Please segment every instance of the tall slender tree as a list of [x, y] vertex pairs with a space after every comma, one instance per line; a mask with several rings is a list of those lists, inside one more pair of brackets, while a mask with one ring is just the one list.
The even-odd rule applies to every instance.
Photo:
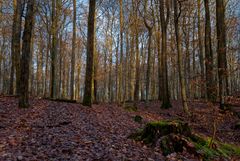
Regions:
[[176, 0], [174, 0], [174, 17], [175, 33], [177, 49], [178, 61], [178, 68], [180, 84], [181, 88], [181, 92], [182, 102], [183, 108], [186, 113], [189, 113], [189, 111], [187, 103], [187, 97], [185, 84], [183, 72], [182, 61], [182, 54], [180, 46], [181, 42], [180, 43], [179, 30], [179, 19], [181, 15], [182, 10], [181, 6], [181, 2], [179, 2]]
[[209, 101], [216, 101], [216, 85], [214, 80], [215, 80], [214, 76], [213, 61], [212, 41], [211, 40], [211, 24], [210, 15], [209, 4], [209, 0], [204, 0], [205, 12], [205, 54], [206, 58], [205, 62], [206, 70], [206, 81], [207, 93], [207, 97]]
[[226, 36], [225, 17], [225, 9], [224, 0], [216, 0], [216, 18], [217, 34], [217, 38], [218, 46], [217, 44], [218, 62], [218, 73], [219, 83], [218, 81], [219, 87], [220, 106], [221, 109], [224, 109], [224, 93], [227, 91], [225, 90], [226, 84], [226, 77], [227, 67], [225, 62], [227, 61], [226, 58]]
[[200, 88], [201, 98], [204, 98], [205, 96], [205, 86], [203, 82], [205, 82], [204, 75], [205, 75], [204, 68], [204, 60], [203, 45], [202, 34], [201, 17], [201, 0], [198, 0], [197, 3], [198, 8], [197, 12], [198, 22], [197, 21], [198, 29], [198, 39], [199, 55], [200, 66], [201, 80], [201, 86]]
[[52, 20], [51, 33], [52, 37], [51, 54], [51, 77], [50, 92], [50, 96], [51, 98], [55, 98], [56, 96], [56, 87], [57, 89], [56, 80], [56, 63], [57, 47], [57, 21], [56, 14], [57, 16], [56, 11], [56, 0], [52, 0]]
[[72, 49], [71, 64], [71, 76], [70, 91], [71, 99], [74, 99], [74, 82], [75, 66], [75, 59], [76, 43], [76, 0], [73, 0], [73, 32], [72, 45]]
[[[148, 52], [147, 65], [146, 82], [146, 102], [150, 101], [149, 100], [150, 90], [150, 85], [151, 79], [150, 81], [152, 69], [152, 36], [154, 24], [154, 12], [152, 6], [154, 4], [151, 4], [151, 11], [150, 16], [147, 12], [148, 5], [148, 1], [146, 0], [144, 2], [144, 24], [148, 31]], [[149, 20], [150, 22], [150, 23], [148, 22]]]
[[94, 60], [95, 38], [95, 19], [96, 1], [94, 0], [89, 0], [89, 7], [88, 22], [88, 26], [87, 45], [87, 62], [86, 67], [85, 84], [85, 88], [84, 92], [83, 105], [87, 106], [91, 106], [92, 105], [93, 93], [93, 76]]
[[[22, 19], [22, 0], [14, 0], [14, 12], [12, 30], [12, 45], [11, 50], [12, 62], [10, 78], [10, 85], [9, 94], [13, 94], [14, 90], [14, 81], [14, 72], [15, 72], [16, 80], [16, 93], [19, 94], [20, 84], [20, 64], [21, 46], [21, 37]], [[16, 73], [15, 71], [16, 70]]]
[[123, 79], [123, 0], [119, 0], [120, 17], [119, 16], [120, 22], [120, 55], [119, 70], [119, 77], [118, 82], [119, 80], [118, 89], [118, 102], [119, 104], [122, 100], [122, 93], [123, 89], [122, 91]]
[[140, 81], [140, 62], [139, 45], [139, 37], [138, 20], [137, 18], [138, 14], [138, 6], [134, 0], [132, 0], [132, 2], [135, 18], [134, 22], [135, 32], [135, 42], [136, 58], [136, 64], [135, 81], [134, 96], [134, 100], [135, 102], [139, 101], [139, 97]]
[[21, 65], [20, 86], [20, 87], [19, 108], [25, 108], [29, 107], [29, 101], [28, 103], [29, 95], [29, 90], [28, 92], [29, 84], [29, 68], [31, 49], [31, 45], [32, 35], [34, 20], [34, 10], [35, 0], [32, 0], [27, 2], [27, 8], [25, 26], [24, 25], [23, 41], [22, 52]]
[[[162, 104], [161, 108], [162, 108], [166, 109], [171, 107], [169, 90], [168, 89], [168, 78], [167, 61], [167, 28], [169, 20], [170, 11], [169, 7], [169, 1], [167, 0], [159, 0], [159, 2], [160, 8], [159, 6], [160, 14], [161, 27], [162, 35], [162, 58], [161, 62], [162, 61], [161, 65], [162, 65], [163, 80], [162, 83], [163, 83], [162, 90], [163, 95], [162, 102], [163, 100]], [[165, 15], [165, 11], [166, 9], [166, 13]]]

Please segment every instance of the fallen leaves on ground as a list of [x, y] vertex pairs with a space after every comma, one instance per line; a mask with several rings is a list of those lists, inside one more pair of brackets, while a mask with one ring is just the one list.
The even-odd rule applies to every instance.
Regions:
[[[174, 157], [177, 160], [198, 160], [190, 154], [173, 154], [167, 157], [163, 157], [159, 148], [155, 148], [149, 147], [139, 142], [129, 139], [128, 136], [138, 128], [143, 127], [146, 122], [165, 119], [182, 119], [189, 122], [190, 126], [196, 131], [211, 136], [211, 126], [209, 122], [211, 118], [211, 113], [206, 104], [199, 102], [192, 102], [190, 106], [194, 114], [194, 118], [189, 118], [183, 113], [179, 102], [173, 102], [173, 108], [168, 110], [160, 110], [160, 102], [153, 102], [146, 106], [145, 103], [139, 103], [138, 111], [134, 112], [129, 112], [118, 106], [113, 104], [103, 104], [95, 105], [91, 108], [85, 107], [79, 104], [57, 102], [41, 99], [31, 99], [31, 108], [27, 109], [19, 109], [17, 106], [17, 98], [11, 97], [0, 97], [0, 160], [57, 160], [61, 161], [70, 160], [74, 161], [79, 160], [158, 160], [169, 160]], [[231, 126], [238, 119], [230, 113], [224, 115], [225, 119], [219, 123], [219, 130], [217, 133], [217, 139], [231, 143], [240, 144], [240, 136], [239, 131], [234, 130]], [[136, 123], [133, 118], [137, 115], [143, 117], [143, 123]]]

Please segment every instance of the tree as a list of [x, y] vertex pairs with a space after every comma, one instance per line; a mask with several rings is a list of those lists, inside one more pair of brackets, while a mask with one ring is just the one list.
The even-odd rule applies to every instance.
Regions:
[[206, 78], [207, 96], [208, 100], [214, 102], [212, 101], [216, 101], [216, 87], [214, 79], [213, 60], [212, 42], [211, 41], [211, 24], [210, 17], [209, 4], [209, 0], [204, 0], [205, 12], [205, 54], [206, 58], [205, 62], [206, 70]]
[[204, 98], [205, 98], [205, 87], [202, 82], [205, 80], [204, 77], [205, 76], [204, 73], [204, 62], [203, 51], [202, 38], [202, 34], [201, 19], [201, 0], [198, 0], [197, 3], [198, 8], [197, 13], [198, 21], [197, 26], [198, 24], [198, 38], [199, 54], [200, 67], [201, 77], [201, 97]]
[[[152, 47], [152, 36], [154, 24], [154, 11], [152, 7], [152, 0], [151, 3], [151, 11], [150, 16], [148, 15], [147, 10], [148, 1], [146, 0], [144, 2], [144, 24], [148, 31], [148, 52], [147, 65], [146, 82], [146, 102], [148, 102], [149, 101], [150, 87], [151, 67], [152, 69], [152, 51], [151, 53]], [[149, 17], [152, 19], [150, 21], [151, 23], [148, 22]]]
[[[163, 79], [162, 84], [163, 82], [162, 89], [163, 87], [162, 91], [163, 95], [162, 102], [163, 100], [162, 104], [161, 108], [162, 108], [166, 109], [171, 107], [169, 91], [168, 90], [168, 80], [167, 55], [167, 28], [169, 20], [169, 16], [170, 12], [169, 7], [169, 1], [167, 0], [159, 0], [159, 2], [160, 8], [159, 6], [160, 14], [161, 27], [162, 35], [162, 58], [161, 63], [162, 67]], [[165, 7], [167, 11], [166, 14], [165, 16]]]
[[137, 19], [138, 13], [138, 5], [132, 1], [133, 8], [134, 12], [135, 19], [134, 23], [135, 31], [136, 32], [135, 35], [135, 41], [136, 45], [135, 43], [136, 57], [136, 64], [135, 81], [134, 96], [134, 100], [135, 102], [139, 101], [139, 97], [140, 81], [140, 62], [139, 45], [139, 36], [138, 21], [138, 17]]
[[16, 69], [16, 93], [19, 94], [20, 86], [20, 63], [21, 45], [21, 39], [22, 13], [22, 0], [14, 0], [14, 12], [12, 30], [12, 42], [11, 50], [12, 62], [10, 80], [10, 85], [9, 94], [13, 94], [14, 90], [13, 85], [14, 76], [14, 72]]
[[119, 87], [118, 92], [118, 102], [119, 104], [122, 100], [122, 93], [123, 77], [123, 4], [122, 0], [119, 0], [119, 5], [120, 13], [119, 17], [120, 15], [120, 55], [119, 70], [119, 78], [118, 80], [119, 82], [118, 89]]
[[83, 105], [87, 106], [91, 106], [92, 105], [93, 93], [93, 79], [94, 57], [94, 53], [95, 45], [94, 47], [95, 37], [95, 19], [96, 1], [94, 0], [89, 0], [89, 8], [88, 21], [88, 25], [87, 44], [87, 56], [85, 82], [85, 88], [84, 92]]
[[29, 83], [29, 68], [31, 49], [31, 44], [33, 27], [34, 19], [34, 8], [35, 0], [32, 0], [27, 2], [27, 8], [25, 24], [24, 28], [23, 39], [22, 52], [21, 65], [20, 86], [20, 87], [19, 108], [25, 108], [29, 107], [29, 103], [28, 101], [29, 95], [28, 91]]
[[51, 77], [50, 92], [50, 96], [51, 98], [55, 98], [56, 96], [56, 62], [57, 46], [57, 20], [56, 15], [57, 17], [56, 10], [56, 0], [53, 0], [52, 3], [52, 23], [51, 30], [52, 38], [51, 55]]
[[226, 78], [225, 80], [227, 68], [226, 63], [226, 36], [225, 17], [225, 9], [224, 0], [216, 0], [216, 20], [217, 34], [217, 38], [218, 46], [217, 44], [218, 62], [218, 74], [219, 82], [218, 80], [219, 88], [220, 106], [221, 109], [224, 109], [224, 91], [226, 83]]
[[[179, 19], [181, 15], [181, 4], [182, 3], [177, 1], [179, 0], [174, 0], [174, 17], [175, 33], [177, 49], [178, 59], [178, 68], [180, 84], [181, 88], [181, 92], [182, 102], [183, 108], [186, 113], [189, 113], [189, 111], [187, 103], [187, 99], [185, 83], [184, 79], [182, 63], [182, 54], [180, 46], [181, 42], [180, 44], [179, 29]], [[177, 4], [179, 3], [179, 5]]]
[[73, 0], [73, 31], [72, 46], [72, 50], [71, 65], [71, 76], [70, 91], [71, 99], [74, 99], [74, 82], [75, 66], [75, 54], [76, 48], [75, 50], [76, 46], [76, 0]]

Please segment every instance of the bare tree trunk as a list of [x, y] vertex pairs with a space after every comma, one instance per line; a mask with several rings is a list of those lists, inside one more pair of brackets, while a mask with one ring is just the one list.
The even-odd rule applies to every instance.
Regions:
[[152, 41], [151, 43], [152, 35], [152, 28], [148, 28], [148, 37], [149, 35], [148, 40], [148, 51], [147, 66], [146, 81], [146, 102], [150, 101], [149, 100], [150, 86], [151, 70], [152, 63], [152, 59], [151, 56], [152, 58], [151, 49], [151, 45]]
[[74, 81], [75, 65], [75, 54], [76, 48], [75, 50], [76, 46], [76, 0], [73, 0], [73, 31], [72, 46], [72, 50], [71, 65], [71, 81], [70, 94], [72, 101], [74, 98]]
[[[11, 46], [12, 52], [12, 61], [13, 61], [11, 69], [10, 87], [9, 92], [11, 94], [13, 94], [13, 74], [15, 69], [16, 71], [16, 94], [19, 94], [20, 78], [20, 62], [21, 44], [21, 27], [22, 22], [21, 18], [22, 10], [22, 0], [15, 0], [14, 3], [15, 8], [14, 9], [14, 14], [12, 30], [12, 48]], [[14, 68], [13, 66], [14, 64]]]
[[83, 101], [83, 105], [87, 106], [91, 106], [92, 104], [92, 98], [93, 90], [92, 92], [93, 84], [93, 79], [94, 57], [94, 53], [95, 45], [94, 47], [95, 35], [95, 17], [96, 1], [94, 0], [89, 0], [89, 7], [88, 24], [88, 28], [87, 47], [87, 60], [86, 69], [85, 84], [85, 88]]
[[[182, 63], [182, 55], [180, 45], [179, 29], [179, 18], [181, 14], [181, 4], [179, 5], [177, 0], [174, 0], [174, 17], [175, 33], [177, 47], [178, 61], [179, 80], [180, 80], [181, 91], [182, 103], [184, 111], [188, 114], [189, 114], [189, 110], [188, 108], [187, 101], [186, 88], [184, 79]], [[179, 6], [179, 11], [178, 12], [178, 8]]]
[[210, 17], [209, 4], [209, 0], [204, 0], [205, 10], [206, 14], [205, 12], [205, 50], [206, 58], [205, 62], [206, 70], [206, 80], [207, 94], [208, 100], [213, 102], [216, 101], [216, 85], [214, 79], [213, 61], [213, 57], [211, 41], [211, 24]]
[[[163, 95], [163, 100], [161, 108], [162, 108], [166, 109], [171, 107], [170, 98], [168, 87], [168, 78], [167, 61], [167, 26], [168, 24], [170, 11], [169, 10], [169, 2], [168, 0], [164, 1], [163, 0], [159, 0], [160, 8], [159, 7], [160, 11], [161, 29], [162, 31], [162, 59], [161, 66], [162, 64], [163, 82], [163, 91], [162, 89]], [[164, 14], [165, 6], [166, 5], [167, 14], [165, 19], [165, 12]]]
[[113, 102], [114, 95], [113, 93], [113, 89], [112, 85], [113, 87], [112, 78], [112, 62], [113, 64], [112, 54], [113, 50], [112, 49], [113, 33], [113, 22], [114, 22], [112, 19], [111, 30], [110, 36], [111, 34], [110, 40], [111, 38], [110, 48], [109, 55], [110, 53], [109, 58], [109, 83], [108, 90], [109, 94], [108, 92], [109, 97], [109, 101], [112, 102]]
[[136, 65], [135, 80], [136, 81], [135, 84], [134, 96], [134, 100], [135, 102], [139, 101], [139, 96], [140, 80], [140, 61], [139, 48], [139, 44], [138, 31], [136, 31], [135, 39], [136, 47]]
[[35, 0], [30, 0], [32, 1], [28, 1], [27, 6], [27, 12], [26, 16], [25, 27], [23, 35], [23, 41], [22, 54], [21, 65], [20, 90], [19, 107], [21, 108], [25, 108], [29, 107], [28, 97], [29, 97], [28, 89], [29, 85], [29, 69], [31, 46], [31, 42], [33, 29], [34, 15], [34, 6]]
[[119, 70], [119, 78], [118, 93], [118, 103], [119, 105], [122, 100], [122, 88], [123, 80], [122, 82], [123, 78], [122, 80], [123, 72], [123, 68], [122, 70], [123, 66], [123, 6], [122, 2], [123, 4], [122, 0], [119, 0], [120, 10], [120, 55]]
[[205, 83], [202, 82], [205, 82], [204, 73], [204, 63], [203, 59], [204, 60], [202, 39], [202, 34], [201, 19], [201, 0], [198, 0], [198, 14], [197, 12], [198, 16], [198, 38], [199, 54], [200, 67], [201, 77], [201, 81], [200, 86], [201, 84], [200, 88], [201, 94], [201, 98], [205, 98]]
[[47, 87], [49, 87], [48, 84], [48, 77], [49, 77], [48, 73], [50, 72], [48, 70], [49, 66], [48, 68], [49, 60], [49, 54], [51, 47], [50, 43], [51, 41], [51, 34], [49, 31], [48, 36], [47, 43], [48, 41], [47, 48], [46, 56], [45, 69], [45, 80], [44, 85], [45, 83], [44, 88], [45, 86], [44, 92], [44, 96], [45, 98], [48, 94], [48, 92], [47, 92], [49, 88]]
[[51, 77], [50, 92], [50, 96], [51, 98], [55, 98], [56, 96], [56, 63], [57, 41], [57, 20], [56, 15], [57, 17], [56, 12], [56, 0], [53, 0], [52, 3], [52, 28], [51, 32], [52, 34], [52, 38], [51, 55]]
[[220, 106], [221, 109], [224, 109], [224, 94], [226, 91], [225, 89], [227, 81], [226, 77], [227, 71], [227, 67], [225, 62], [227, 61], [226, 58], [226, 36], [225, 17], [225, 11], [224, 0], [216, 0], [216, 16], [217, 34], [217, 39], [218, 43], [217, 47], [218, 59], [218, 66], [219, 88]]

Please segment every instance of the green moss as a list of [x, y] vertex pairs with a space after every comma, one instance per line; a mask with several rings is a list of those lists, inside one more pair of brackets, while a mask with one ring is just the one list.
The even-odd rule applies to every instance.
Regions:
[[156, 121], [158, 122], [153, 122], [146, 124], [144, 130], [139, 134], [141, 139], [145, 144], [154, 144], [157, 139], [161, 137], [172, 133], [176, 134], [185, 135], [190, 135], [191, 131], [188, 125], [180, 121]]
[[235, 145], [223, 143], [217, 143], [221, 145], [220, 146], [218, 149], [219, 153], [220, 153], [226, 156], [232, 156], [230, 155], [240, 156], [240, 147], [239, 147]]
[[196, 155], [204, 160], [209, 161], [215, 158], [224, 158], [228, 159], [232, 156], [240, 156], [240, 147], [215, 141], [214, 140], [213, 147], [214, 148], [210, 148], [209, 145], [211, 138], [209, 138], [192, 133], [190, 127], [185, 123], [177, 120], [173, 121], [159, 121], [147, 123], [143, 129], [138, 129], [137, 132], [128, 137], [137, 141], [142, 141], [146, 144], [152, 145], [156, 145], [156, 143], [160, 138], [160, 146], [164, 156], [175, 152], [182, 152], [185, 147], [189, 153]]
[[216, 148], [209, 148], [209, 146], [210, 138], [207, 138], [204, 143], [203, 139], [202, 138], [200, 142], [192, 140], [194, 145], [196, 148], [197, 152], [203, 156], [203, 159], [209, 161], [213, 159], [213, 158], [220, 157], [229, 158], [231, 156], [240, 156], [240, 147], [238, 147], [234, 145], [223, 143], [218, 142], [214, 142], [214, 143], [216, 146]]

